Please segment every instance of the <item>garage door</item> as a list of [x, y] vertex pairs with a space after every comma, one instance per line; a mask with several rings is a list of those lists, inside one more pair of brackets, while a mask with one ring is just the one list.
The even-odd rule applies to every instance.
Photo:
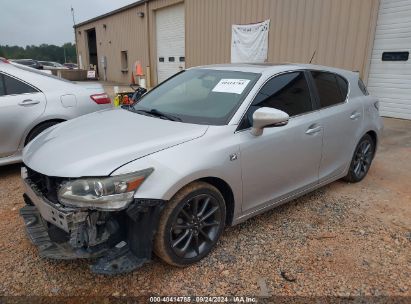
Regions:
[[376, 31], [374, 45], [371, 60], [370, 72], [368, 82], [369, 92], [380, 99], [380, 109], [381, 115], [391, 117], [407, 119], [411, 119], [411, 58], [408, 57], [411, 50], [411, 0], [381, 0], [380, 5]]
[[184, 14], [184, 5], [182, 4], [161, 9], [156, 12], [156, 31], [157, 53], [157, 72], [158, 84], [181, 70], [185, 68], [185, 37]]

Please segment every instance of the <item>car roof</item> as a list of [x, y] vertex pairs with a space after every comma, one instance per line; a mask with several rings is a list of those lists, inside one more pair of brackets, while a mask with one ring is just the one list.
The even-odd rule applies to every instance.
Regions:
[[265, 74], [273, 74], [282, 72], [286, 71], [306, 69], [309, 70], [314, 70], [327, 71], [340, 74], [347, 76], [349, 75], [352, 76], [359, 73], [338, 68], [318, 65], [311, 64], [291, 63], [280, 63], [276, 64], [272, 63], [233, 63], [231, 64], [222, 64], [210, 65], [195, 67], [195, 69], [204, 69], [225, 70], [230, 71], [249, 72]]
[[60, 87], [64, 85], [70, 85], [74, 84], [73, 82], [48, 74], [36, 69], [16, 63], [6, 63], [0, 60], [0, 71], [10, 75], [14, 76], [35, 86], [40, 89], [53, 90], [56, 86], [56, 88]]

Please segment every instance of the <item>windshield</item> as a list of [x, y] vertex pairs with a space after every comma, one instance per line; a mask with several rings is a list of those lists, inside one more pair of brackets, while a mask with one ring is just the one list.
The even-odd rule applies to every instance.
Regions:
[[182, 72], [163, 83], [145, 95], [134, 105], [133, 110], [150, 114], [157, 114], [161, 113], [167, 116], [177, 118], [176, 120], [189, 123], [213, 125], [222, 125], [227, 124], [230, 119], [260, 76], [262, 74], [244, 72], [203, 69], [195, 69]]

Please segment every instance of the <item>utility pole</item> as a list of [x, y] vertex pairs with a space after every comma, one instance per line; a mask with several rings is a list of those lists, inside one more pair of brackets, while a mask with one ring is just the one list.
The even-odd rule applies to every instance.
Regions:
[[77, 39], [77, 35], [75, 25], [75, 20], [74, 9], [72, 5], [71, 7], [71, 11], [73, 22], [73, 26], [75, 38], [76, 54], [76, 58], [77, 64], [79, 63], [78, 60], [78, 50]]

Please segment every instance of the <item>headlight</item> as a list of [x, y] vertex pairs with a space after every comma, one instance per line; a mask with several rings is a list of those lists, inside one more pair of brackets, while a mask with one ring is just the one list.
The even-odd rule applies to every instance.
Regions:
[[99, 210], [104, 210], [109, 211], [125, 209], [133, 199], [135, 193], [139, 187], [149, 175], [153, 172], [152, 168], [141, 171], [118, 176], [97, 178], [87, 178], [64, 182], [58, 192], [58, 197], [60, 202], [65, 205], [73, 207], [87, 208]]

